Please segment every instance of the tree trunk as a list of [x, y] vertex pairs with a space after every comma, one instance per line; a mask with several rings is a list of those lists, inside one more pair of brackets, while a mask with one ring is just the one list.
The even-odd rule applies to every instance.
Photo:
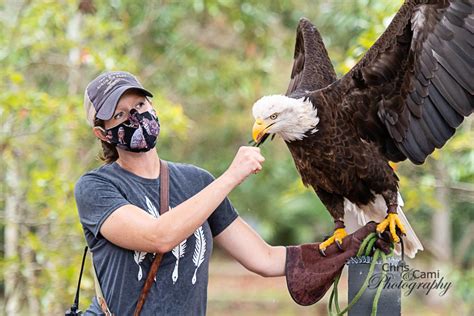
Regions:
[[434, 163], [434, 173], [437, 181], [436, 188], [436, 194], [440, 207], [440, 208], [433, 213], [431, 235], [432, 244], [440, 251], [436, 252], [437, 261], [448, 264], [452, 257], [452, 242], [451, 219], [451, 208], [449, 204], [449, 177], [446, 171], [446, 167], [442, 161], [436, 160]]
[[[439, 204], [439, 208], [434, 210], [432, 218], [431, 239], [431, 243], [435, 259], [431, 263], [430, 271], [440, 271], [442, 276], [449, 273], [451, 269], [452, 257], [452, 246], [451, 213], [449, 194], [449, 187], [450, 181], [449, 176], [446, 171], [446, 167], [441, 160], [432, 160], [432, 170], [436, 180], [436, 197]], [[434, 306], [442, 304], [446, 304], [446, 300], [450, 300], [451, 294], [449, 290], [441, 301], [439, 295], [432, 291], [426, 298], [427, 305]]]
[[80, 85], [81, 85], [79, 68], [80, 64], [80, 32], [82, 21], [82, 15], [79, 10], [70, 20], [67, 29], [67, 37], [71, 42], [77, 44], [69, 50], [68, 59], [68, 66], [69, 71], [68, 78], [68, 91], [70, 95], [75, 95], [79, 94]]
[[11, 161], [11, 166], [6, 164], [5, 181], [5, 189], [3, 193], [5, 200], [5, 208], [4, 212], [5, 220], [4, 240], [5, 262], [4, 278], [5, 286], [5, 314], [8, 316], [18, 315], [20, 310], [21, 291], [20, 286], [19, 251], [20, 230], [21, 216], [20, 204], [21, 198], [20, 178], [17, 161]]

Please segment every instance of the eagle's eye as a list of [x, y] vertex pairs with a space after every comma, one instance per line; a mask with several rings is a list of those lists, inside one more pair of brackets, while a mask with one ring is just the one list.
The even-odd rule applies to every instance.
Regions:
[[275, 113], [271, 115], [270, 118], [270, 119], [274, 120], [278, 117], [278, 113]]

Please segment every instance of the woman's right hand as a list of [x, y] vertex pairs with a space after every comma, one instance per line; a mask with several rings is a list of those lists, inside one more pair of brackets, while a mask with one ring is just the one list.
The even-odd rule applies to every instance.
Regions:
[[261, 155], [260, 148], [257, 147], [245, 146], [240, 147], [231, 164], [224, 174], [225, 176], [229, 177], [235, 186], [239, 185], [242, 182], [251, 174], [255, 174], [259, 172], [262, 168], [262, 164], [266, 159]]

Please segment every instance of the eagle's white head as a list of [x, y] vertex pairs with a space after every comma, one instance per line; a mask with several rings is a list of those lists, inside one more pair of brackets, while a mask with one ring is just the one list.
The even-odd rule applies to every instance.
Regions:
[[265, 96], [258, 100], [253, 106], [252, 110], [255, 121], [253, 128], [252, 135], [254, 140], [257, 144], [261, 143], [271, 134], [278, 134], [286, 141], [290, 142], [296, 140], [302, 140], [307, 132], [314, 133], [317, 131], [317, 125], [319, 122], [317, 111], [309, 99], [299, 98], [301, 99], [295, 99], [281, 95], [273, 95], [269, 96]]

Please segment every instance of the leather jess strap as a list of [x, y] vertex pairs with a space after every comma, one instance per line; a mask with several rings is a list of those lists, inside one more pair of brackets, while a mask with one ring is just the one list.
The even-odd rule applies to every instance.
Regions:
[[[149, 291], [154, 281], [156, 275], [163, 256], [163, 254], [157, 252], [153, 261], [145, 282], [139, 297], [135, 311], [133, 316], [139, 316], [144, 304]], [[163, 214], [169, 210], [169, 171], [168, 166], [166, 161], [160, 160], [160, 214]]]

